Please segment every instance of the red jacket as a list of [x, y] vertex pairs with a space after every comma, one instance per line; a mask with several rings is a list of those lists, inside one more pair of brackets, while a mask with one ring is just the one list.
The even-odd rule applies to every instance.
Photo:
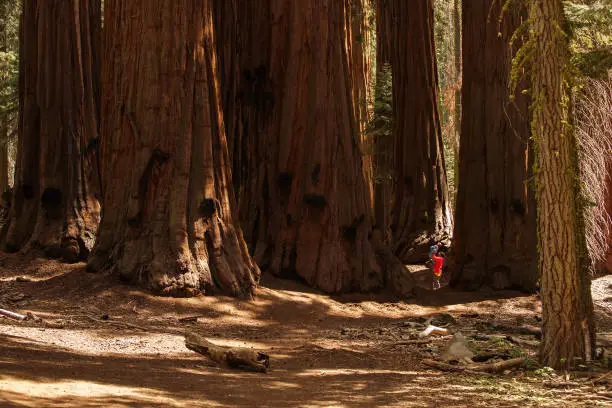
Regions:
[[444, 263], [444, 258], [433, 254], [432, 259], [434, 262], [433, 269], [434, 267], [434, 274], [438, 276], [442, 275], [442, 270]]

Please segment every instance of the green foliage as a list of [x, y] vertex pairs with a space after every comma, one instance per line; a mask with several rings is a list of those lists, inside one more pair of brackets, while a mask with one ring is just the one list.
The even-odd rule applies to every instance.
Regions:
[[[366, 149], [371, 153], [375, 152], [379, 156], [383, 156], [392, 157], [393, 151], [392, 141], [393, 121], [392, 92], [392, 73], [390, 64], [384, 64], [377, 75], [375, 86], [375, 95], [373, 115], [366, 127], [366, 134], [370, 143]], [[380, 183], [385, 181], [389, 181], [392, 176], [389, 169], [377, 168], [374, 175], [374, 183]], [[390, 159], [384, 162], [391, 163]]]
[[439, 88], [439, 110], [448, 185], [452, 205], [454, 206], [458, 170], [457, 155], [458, 150], [459, 114], [460, 105], [458, 97], [461, 86], [460, 79], [460, 73], [457, 66], [460, 49], [460, 39], [457, 24], [459, 18], [460, 6], [461, 2], [456, 0], [434, 0], [434, 35]]
[[610, 69], [612, 69], [612, 0], [576, 0], [564, 2], [566, 21], [565, 31], [569, 34], [571, 40], [572, 62], [584, 76], [595, 78], [606, 78]]
[[0, 0], [0, 121], [8, 131], [7, 135], [0, 135], [0, 142], [6, 142], [7, 136], [9, 139], [16, 134], [18, 111], [18, 84], [19, 58], [18, 54], [19, 44], [19, 26], [20, 6], [18, 1], [12, 0]]

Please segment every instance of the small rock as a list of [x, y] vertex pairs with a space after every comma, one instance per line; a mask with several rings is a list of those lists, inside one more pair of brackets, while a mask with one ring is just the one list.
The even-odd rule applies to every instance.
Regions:
[[458, 331], [453, 337], [449, 345], [442, 355], [442, 358], [447, 361], [456, 360], [461, 361], [466, 359], [471, 361], [472, 357], [474, 357], [474, 353], [468, 348], [466, 338]]
[[16, 283], [17, 282], [24, 283], [28, 282], [32, 282], [32, 279], [28, 277], [22, 276], [15, 278]]

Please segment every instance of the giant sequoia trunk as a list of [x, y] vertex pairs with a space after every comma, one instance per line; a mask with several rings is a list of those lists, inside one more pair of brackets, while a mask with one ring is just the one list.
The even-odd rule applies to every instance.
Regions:
[[485, 284], [495, 289], [515, 287], [527, 291], [534, 291], [538, 277], [536, 236], [535, 195], [530, 181], [532, 156], [529, 146], [530, 131], [529, 118], [529, 98], [521, 94], [511, 103], [509, 84], [513, 53], [509, 45], [510, 38], [521, 23], [521, 10], [513, 7], [498, 20], [506, 0], [472, 0], [463, 2], [463, 55], [462, 123], [458, 189], [454, 233], [454, 266], [451, 284], [474, 290]]
[[531, 68], [532, 90], [535, 100], [532, 125], [536, 153], [535, 162], [538, 170], [536, 174], [536, 194], [538, 205], [538, 239], [540, 254], [539, 266], [541, 273], [543, 333], [541, 347], [541, 359], [543, 364], [555, 368], [566, 367], [575, 363], [574, 358], [590, 359], [595, 346], [590, 281], [587, 271], [588, 263], [584, 258], [586, 251], [582, 213], [579, 204], [580, 187], [575, 179], [578, 172], [576, 139], [571, 127], [567, 125], [571, 116], [571, 105], [567, 104], [569, 90], [564, 80], [568, 62], [569, 50], [565, 34], [558, 28], [564, 26], [562, 1], [558, 0], [536, 0], [531, 2], [530, 11], [533, 59]]
[[146, 7], [129, 0], [107, 0], [105, 6], [105, 59], [103, 73], [103, 110], [104, 212], [98, 239], [89, 263], [91, 270], [109, 269], [117, 272], [122, 279], [142, 284], [159, 294], [182, 296], [219, 291], [235, 296], [250, 297], [255, 289], [260, 272], [249, 255], [240, 230], [233, 219], [234, 197], [231, 185], [231, 173], [220, 101], [212, 16], [212, 1], [158, 0], [148, 2]]
[[235, 134], [233, 157], [235, 173], [240, 177], [240, 213], [247, 238], [258, 264], [281, 276], [300, 278], [324, 291], [369, 290], [382, 285], [382, 275], [369, 240], [371, 229], [371, 203], [364, 172], [358, 115], [361, 110], [355, 101], [363, 94], [354, 88], [364, 81], [356, 79], [355, 72], [359, 70], [350, 58], [356, 54], [353, 48], [358, 41], [352, 34], [351, 6], [355, 1], [318, 0], [308, 1], [276, 0], [257, 2], [238, 1], [240, 79], [236, 94], [240, 105], [241, 133]]
[[4, 237], [5, 248], [10, 251], [41, 247], [49, 256], [61, 256], [70, 261], [86, 258], [94, 243], [100, 208], [98, 201], [99, 181], [95, 149], [98, 139], [98, 49], [100, 30], [100, 2], [96, 0], [69, 1], [51, 0], [25, 0], [23, 6], [21, 41], [20, 104], [19, 137], [16, 170], [16, 185], [9, 225]]
[[396, 254], [406, 263], [426, 260], [430, 243], [444, 241], [447, 245], [451, 234], [452, 225], [442, 139], [438, 110], [437, 74], [434, 38], [433, 0], [390, 0], [392, 27], [392, 52], [394, 131], [395, 148], [394, 195], [392, 214], [392, 228]]

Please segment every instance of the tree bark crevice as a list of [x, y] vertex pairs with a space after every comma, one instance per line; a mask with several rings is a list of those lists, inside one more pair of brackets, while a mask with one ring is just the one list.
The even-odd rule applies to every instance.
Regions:
[[[194, 3], [184, 0], [174, 2], [156, 1], [150, 9], [118, 0], [109, 0], [105, 6], [105, 50], [109, 56], [103, 70], [103, 133], [109, 136], [103, 140], [104, 215], [100, 226], [98, 242], [89, 262], [90, 271], [110, 269], [126, 280], [143, 285], [158, 294], [176, 296], [222, 293], [248, 298], [254, 295], [260, 272], [248, 253], [240, 228], [234, 220], [235, 201], [231, 178], [231, 170], [220, 96], [213, 18], [212, 0]], [[160, 49], [159, 41], [168, 45]]]

